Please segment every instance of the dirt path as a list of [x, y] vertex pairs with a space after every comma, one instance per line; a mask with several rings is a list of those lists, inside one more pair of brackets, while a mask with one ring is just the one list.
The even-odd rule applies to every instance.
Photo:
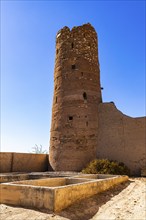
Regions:
[[0, 205], [0, 219], [3, 220], [44, 220], [68, 220], [66, 219], [75, 220], [90, 220], [88, 219], [97, 220], [146, 220], [146, 178], [140, 178], [138, 179], [133, 179], [114, 188], [105, 192], [94, 196], [85, 200], [80, 201], [76, 203], [59, 213], [53, 214], [55, 213], [47, 212], [48, 213], [41, 211], [41, 212], [33, 210], [26, 209], [13, 207], [4, 205]]
[[146, 219], [146, 182], [140, 180], [136, 180], [132, 182], [131, 182], [127, 188], [125, 188], [122, 192], [115, 196], [109, 201], [104, 205], [100, 207], [98, 213], [91, 219], [96, 220], [141, 220]]

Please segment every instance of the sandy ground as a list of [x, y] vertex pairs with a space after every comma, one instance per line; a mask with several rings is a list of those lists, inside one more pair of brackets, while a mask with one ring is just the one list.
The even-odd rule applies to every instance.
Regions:
[[135, 179], [130, 179], [129, 181], [103, 193], [99, 194], [85, 200], [79, 201], [71, 206], [64, 210], [59, 213], [54, 213], [43, 211], [44, 210], [38, 211], [26, 209], [8, 206], [4, 205], [0, 205], [0, 220], [25, 220], [23, 219], [32, 220], [68, 220], [66, 219], [75, 220], [90, 220], [88, 219], [97, 220], [146, 220], [146, 178], [137, 178]]

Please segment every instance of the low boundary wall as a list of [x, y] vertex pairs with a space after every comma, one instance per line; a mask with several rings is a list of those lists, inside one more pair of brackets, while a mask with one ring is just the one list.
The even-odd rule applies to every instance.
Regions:
[[48, 155], [49, 154], [42, 154], [24, 153], [13, 153], [1, 152], [0, 155], [0, 171], [1, 173], [16, 172], [41, 172], [48, 171], [49, 166]]

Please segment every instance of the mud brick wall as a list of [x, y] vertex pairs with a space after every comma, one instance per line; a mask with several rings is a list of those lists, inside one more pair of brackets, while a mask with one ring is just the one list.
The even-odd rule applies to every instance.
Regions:
[[12, 153], [8, 153], [0, 152], [0, 172], [2, 173], [6, 172], [5, 173], [13, 171], [12, 170]]
[[146, 167], [146, 117], [133, 118], [125, 115], [117, 109], [113, 103], [101, 103], [98, 108], [99, 112], [99, 130], [97, 150], [97, 158], [106, 158], [123, 162], [130, 168], [132, 175], [140, 176], [141, 172], [141, 169]]
[[1, 173], [8, 172], [36, 172], [47, 171], [49, 162], [48, 161], [48, 155], [46, 154], [39, 154], [21, 153], [13, 153], [1, 152], [0, 155], [0, 171]]

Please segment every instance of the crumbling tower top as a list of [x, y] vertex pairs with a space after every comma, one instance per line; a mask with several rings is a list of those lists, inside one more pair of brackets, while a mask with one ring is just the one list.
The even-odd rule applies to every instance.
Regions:
[[[81, 57], [85, 59], [92, 65], [99, 65], [98, 58], [98, 54], [97, 35], [95, 30], [92, 26], [92, 25], [88, 23], [81, 26], [73, 27], [71, 30], [67, 27], [66, 26], [59, 31], [58, 32], [56, 36], [56, 58], [66, 59], [72, 57], [73, 60], [75, 61]], [[60, 56], [61, 53], [61, 58]]]

